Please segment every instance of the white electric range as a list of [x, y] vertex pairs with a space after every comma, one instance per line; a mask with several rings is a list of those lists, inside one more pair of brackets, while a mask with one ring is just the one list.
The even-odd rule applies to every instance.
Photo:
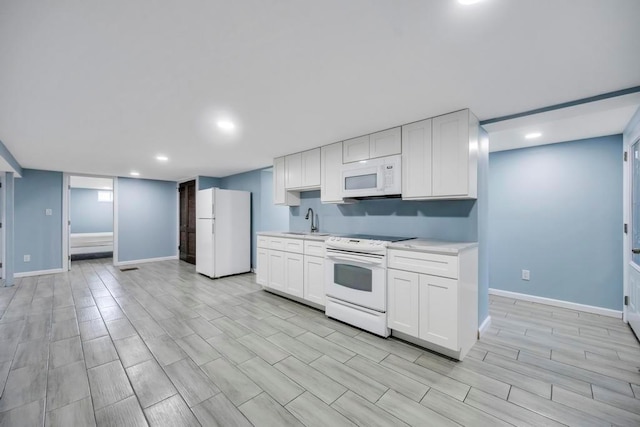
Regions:
[[408, 237], [364, 235], [351, 235], [338, 237], [333, 236], [326, 239], [325, 285], [326, 299], [325, 312], [328, 316], [376, 334], [385, 337], [390, 336], [390, 331], [387, 327], [386, 313], [387, 309], [387, 263], [386, 259], [387, 247], [389, 243], [413, 239]]

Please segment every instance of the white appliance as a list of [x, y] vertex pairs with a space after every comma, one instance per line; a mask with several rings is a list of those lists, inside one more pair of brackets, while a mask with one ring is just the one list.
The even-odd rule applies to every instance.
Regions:
[[196, 272], [214, 278], [248, 272], [250, 271], [251, 263], [250, 243], [251, 209], [250, 192], [213, 188], [198, 191], [196, 198], [196, 212], [197, 216], [196, 229]]
[[343, 198], [375, 197], [380, 196], [397, 195], [401, 194], [401, 155], [389, 156], [345, 164], [342, 166], [342, 176], [341, 189]]
[[411, 238], [382, 236], [355, 235], [342, 237], [331, 237], [326, 240], [325, 285], [326, 296], [325, 315], [384, 337], [390, 336], [390, 330], [387, 326], [386, 310], [387, 306], [387, 264], [386, 260], [387, 244], [391, 242], [406, 240]]

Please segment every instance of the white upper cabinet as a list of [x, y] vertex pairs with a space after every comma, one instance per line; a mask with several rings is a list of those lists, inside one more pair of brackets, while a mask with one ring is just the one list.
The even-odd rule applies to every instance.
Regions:
[[478, 137], [479, 127], [477, 118], [468, 110], [460, 111], [402, 126], [403, 189], [402, 194], [403, 199], [453, 199], [477, 197], [477, 175]]
[[432, 195], [432, 120], [429, 119], [403, 126], [402, 129], [402, 197], [406, 199], [427, 197]]
[[285, 158], [285, 166], [286, 176], [285, 181], [287, 190], [316, 189], [320, 187], [320, 172], [321, 168], [320, 161], [320, 148], [314, 149], [299, 153], [288, 155]]
[[343, 163], [347, 163], [359, 161], [366, 160], [370, 158], [370, 136], [368, 135], [363, 136], [343, 141]]
[[319, 188], [321, 184], [321, 151], [319, 147], [315, 149], [309, 150], [301, 153], [302, 167], [302, 187], [310, 187]]
[[273, 175], [273, 190], [274, 204], [278, 205], [299, 206], [300, 204], [299, 194], [287, 191], [286, 186], [286, 164], [285, 157], [274, 158]]
[[347, 140], [343, 142], [343, 163], [348, 163], [399, 154], [401, 153], [401, 128], [397, 127], [383, 131]]
[[432, 196], [437, 197], [452, 197], [477, 198], [478, 121], [468, 109], [433, 118], [432, 141]]
[[343, 162], [343, 143], [340, 142], [321, 147], [321, 203], [342, 203], [343, 201], [341, 194], [341, 173]]
[[285, 181], [286, 185], [285, 186], [287, 190], [299, 188], [301, 187], [302, 179], [302, 153], [297, 153], [295, 154], [287, 155], [285, 158], [285, 172], [286, 170]]
[[369, 136], [370, 140], [370, 148], [369, 150], [370, 158], [376, 158], [400, 154], [402, 149], [401, 142], [401, 127], [394, 128], [372, 134]]

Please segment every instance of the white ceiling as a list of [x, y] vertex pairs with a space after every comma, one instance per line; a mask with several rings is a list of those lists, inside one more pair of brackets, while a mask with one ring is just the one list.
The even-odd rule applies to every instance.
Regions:
[[[595, 137], [617, 134], [622, 132], [640, 106], [640, 91], [632, 94], [545, 112], [484, 125], [485, 130], [489, 133], [489, 147], [491, 152], [507, 150]], [[539, 132], [541, 136], [534, 139], [526, 139], [525, 135]]]
[[[23, 167], [103, 175], [126, 175], [135, 168], [143, 177], [174, 180], [199, 175], [222, 176], [270, 165], [273, 157], [333, 142], [467, 107], [483, 120], [640, 85], [640, 57], [638, 53], [640, 0], [489, 0], [467, 7], [453, 0], [349, 1], [242, 0], [130, 1], [41, 1], [3, 0], [0, 9], [0, 138]], [[219, 118], [232, 118], [239, 127], [234, 136], [221, 135], [212, 124]], [[157, 153], [171, 158], [165, 165], [155, 160]]]

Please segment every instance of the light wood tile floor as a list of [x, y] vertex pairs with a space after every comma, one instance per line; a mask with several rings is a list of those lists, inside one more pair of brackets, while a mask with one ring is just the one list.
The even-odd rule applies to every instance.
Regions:
[[260, 290], [252, 273], [213, 281], [196, 274], [193, 266], [176, 261], [140, 265], [138, 270], [122, 272], [110, 265], [111, 260], [76, 261], [70, 273], [20, 279], [13, 288], [0, 288], [0, 426], [107, 426], [138, 425], [305, 426], [557, 425], [640, 426], [640, 345], [626, 324], [617, 319], [498, 297], [490, 297], [491, 328], [463, 362], [457, 362], [394, 339], [385, 340], [325, 317], [323, 313]]

